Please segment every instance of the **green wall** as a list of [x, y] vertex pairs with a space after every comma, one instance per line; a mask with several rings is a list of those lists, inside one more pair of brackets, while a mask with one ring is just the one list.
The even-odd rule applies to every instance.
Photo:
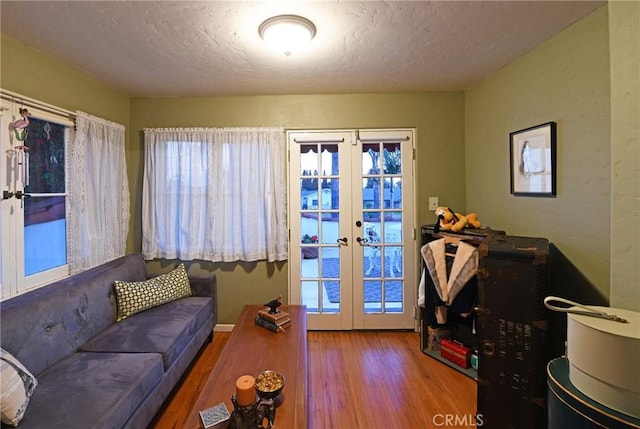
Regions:
[[[570, 261], [603, 298], [609, 298], [611, 175], [610, 156], [609, 47], [607, 7], [604, 6], [492, 75], [466, 93], [466, 155], [467, 209], [478, 212], [485, 221], [513, 235], [545, 237]], [[510, 194], [509, 133], [550, 121], [557, 121], [557, 196], [553, 198], [517, 197]]]
[[124, 125], [129, 129], [129, 96], [106, 86], [78, 71], [5, 35], [0, 35], [0, 62], [1, 66], [0, 79], [0, 86], [4, 89], [72, 111], [78, 110]]
[[[156, 127], [210, 127], [277, 126], [289, 129], [345, 129], [399, 127], [417, 127], [416, 190], [417, 202], [416, 213], [417, 225], [436, 222], [433, 213], [428, 211], [427, 195], [439, 196], [441, 202], [464, 211], [464, 95], [460, 92], [448, 93], [315, 95], [178, 98], [133, 98], [131, 104], [131, 114], [129, 171], [134, 193], [141, 196], [141, 183], [143, 144], [142, 129]], [[192, 271], [211, 271], [217, 273], [219, 300], [219, 319], [221, 323], [233, 323], [245, 303], [262, 303], [280, 293], [287, 297], [288, 271], [287, 264], [251, 263], [215, 263], [197, 262], [188, 268]], [[134, 206], [135, 224], [131, 226], [135, 232], [129, 247], [137, 251], [141, 250], [141, 209], [139, 198]], [[171, 261], [158, 261], [150, 266], [151, 272], [163, 272], [173, 267]], [[418, 239], [414, 252], [417, 258], [419, 243]]]
[[611, 290], [610, 294], [611, 306], [640, 311], [640, 221], [640, 2], [616, 1], [609, 4], [611, 90], [611, 145], [612, 173], [611, 243]]

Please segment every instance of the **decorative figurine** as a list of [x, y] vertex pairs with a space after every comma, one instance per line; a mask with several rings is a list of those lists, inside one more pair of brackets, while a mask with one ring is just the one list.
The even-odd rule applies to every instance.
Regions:
[[269, 313], [274, 314], [278, 313], [279, 312], [278, 307], [281, 306], [282, 302], [282, 296], [280, 293], [277, 298], [270, 301], [264, 304], [264, 306], [266, 306], [270, 308]]
[[9, 128], [15, 132], [16, 139], [23, 142], [26, 138], [28, 133], [26, 129], [29, 124], [29, 116], [31, 115], [26, 108], [20, 108], [19, 110], [21, 118], [17, 120], [12, 123], [10, 123]]

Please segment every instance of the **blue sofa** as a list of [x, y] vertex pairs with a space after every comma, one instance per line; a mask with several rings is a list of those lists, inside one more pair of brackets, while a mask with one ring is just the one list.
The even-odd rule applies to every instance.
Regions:
[[38, 384], [18, 428], [102, 428], [146, 428], [205, 343], [212, 340], [217, 317], [217, 287], [215, 275], [197, 278], [189, 276], [192, 295], [144, 311], [118, 322], [114, 281], [141, 281], [147, 278], [146, 264], [140, 254], [122, 257], [102, 265], [0, 303], [2, 347], [19, 360], [36, 377]]

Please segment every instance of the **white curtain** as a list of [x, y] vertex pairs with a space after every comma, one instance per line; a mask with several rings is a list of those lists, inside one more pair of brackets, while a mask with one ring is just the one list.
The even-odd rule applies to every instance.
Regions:
[[67, 226], [70, 270], [73, 274], [98, 265], [121, 256], [125, 254], [130, 215], [129, 189], [125, 156], [125, 126], [81, 112], [77, 112], [75, 138], [69, 150], [69, 170], [67, 186], [69, 196], [68, 200]]
[[228, 262], [241, 260], [246, 261], [266, 260], [270, 262], [287, 259], [286, 196], [285, 168], [286, 144], [283, 128], [205, 128], [163, 129], [145, 129], [145, 156], [142, 211], [143, 233], [142, 252], [146, 259], [160, 258], [190, 260], [197, 259]]

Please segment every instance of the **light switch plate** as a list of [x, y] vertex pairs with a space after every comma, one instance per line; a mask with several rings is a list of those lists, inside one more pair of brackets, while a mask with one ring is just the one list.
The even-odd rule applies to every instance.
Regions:
[[439, 198], [437, 197], [429, 197], [428, 202], [428, 208], [430, 211], [434, 211], [438, 208], [439, 204]]

